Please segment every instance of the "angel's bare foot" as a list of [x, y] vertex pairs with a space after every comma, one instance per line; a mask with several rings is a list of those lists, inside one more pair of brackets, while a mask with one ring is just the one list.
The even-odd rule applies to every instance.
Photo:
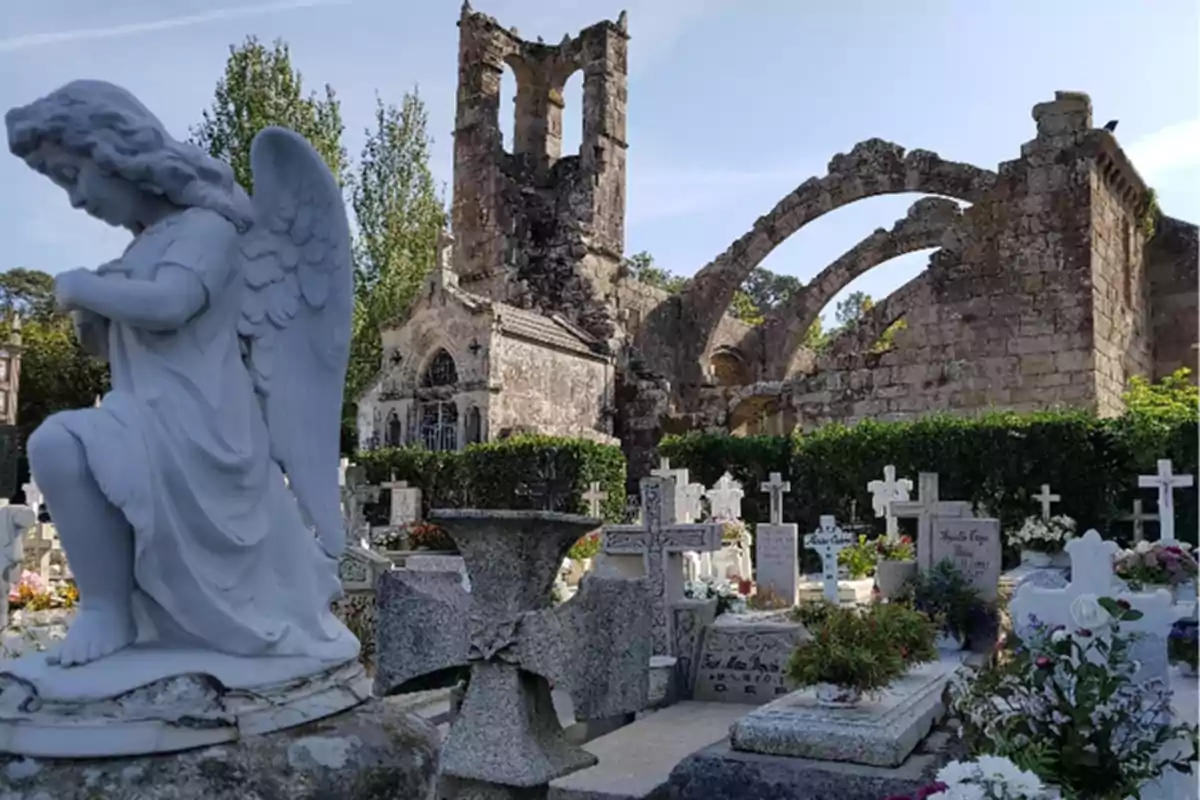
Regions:
[[136, 637], [136, 631], [132, 618], [128, 613], [107, 609], [102, 606], [97, 608], [84, 608], [70, 626], [67, 635], [58, 648], [46, 657], [49, 663], [67, 667], [81, 665], [100, 659], [133, 643]]

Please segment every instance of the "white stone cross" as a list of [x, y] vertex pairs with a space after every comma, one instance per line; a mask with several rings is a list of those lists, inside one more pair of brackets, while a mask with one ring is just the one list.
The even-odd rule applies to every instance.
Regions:
[[589, 489], [582, 494], [582, 499], [588, 503], [589, 511], [589, 515], [594, 518], [602, 518], [602, 513], [601, 506], [602, 502], [608, 498], [608, 493], [601, 490], [601, 483], [595, 481], [590, 484]]
[[897, 479], [895, 465], [885, 465], [884, 470], [884, 480], [872, 480], [866, 486], [872, 497], [873, 509], [876, 517], [886, 517], [886, 536], [889, 541], [895, 541], [899, 538], [898, 521], [892, 507], [893, 502], [908, 502], [913, 485], [912, 480], [905, 478]]
[[1194, 475], [1173, 475], [1171, 459], [1160, 459], [1157, 463], [1157, 474], [1138, 477], [1138, 485], [1142, 488], [1156, 488], [1158, 492], [1158, 512], [1160, 519], [1160, 542], [1175, 542], [1175, 518], [1173, 500], [1174, 488], [1184, 488], [1193, 486]]
[[691, 484], [688, 469], [672, 469], [669, 458], [660, 458], [659, 468], [651, 471], [651, 476], [672, 480], [675, 485], [673, 516], [676, 520], [687, 523], [693, 522], [699, 515], [699, 496], [703, 491], [703, 487]]
[[39, 572], [42, 577], [47, 580], [54, 578], [68, 578], [68, 571], [65, 565], [59, 576], [52, 575], [52, 563], [55, 552], [62, 552], [61, 544], [57, 535], [56, 529], [52, 524], [38, 523], [38, 534], [41, 541], [46, 543], [47, 547], [41, 554], [39, 565]]
[[614, 525], [602, 527], [603, 552], [608, 555], [642, 555], [644, 572], [650, 583], [651, 611], [654, 644], [653, 655], [673, 655], [673, 638], [671, 605], [683, 598], [684, 552], [715, 552], [721, 549], [721, 524], [680, 524], [671, 511], [677, 506], [673, 496], [677, 488], [672, 479], [655, 476], [641, 479], [642, 525]]
[[740, 483], [735, 480], [729, 472], [725, 472], [711, 490], [706, 491], [705, 496], [710, 502], [711, 515], [713, 519], [728, 520], [741, 520], [741, 504], [744, 492]]
[[771, 472], [768, 481], [760, 485], [760, 490], [770, 495], [770, 525], [783, 525], [783, 494], [791, 491], [790, 481], [783, 481], [779, 472]]
[[804, 537], [805, 548], [815, 550], [821, 558], [823, 571], [823, 594], [826, 600], [835, 604], [839, 602], [838, 581], [838, 555], [840, 551], [854, 544], [854, 536], [842, 530], [837, 524], [835, 517], [831, 515], [822, 515], [819, 519], [819, 526], [816, 531]]
[[389, 523], [392, 527], [399, 527], [420, 521], [421, 517], [421, 499], [422, 493], [420, 487], [412, 487], [405, 481], [397, 481], [393, 472], [390, 481], [383, 483], [382, 488], [390, 490], [391, 496]]
[[344, 457], [339, 460], [338, 481], [339, 487], [343, 487], [346, 485], [347, 473], [352, 464], [348, 458]]
[[1160, 517], [1158, 514], [1152, 514], [1144, 513], [1144, 504], [1142, 499], [1138, 498], [1133, 501], [1133, 513], [1120, 518], [1132, 522], [1133, 536], [1133, 542], [1136, 543], [1144, 540], [1145, 536], [1144, 523], [1150, 521], [1159, 521]]
[[1033, 495], [1033, 499], [1040, 502], [1042, 519], [1047, 522], [1051, 517], [1051, 505], [1058, 502], [1062, 499], [1060, 494], [1051, 494], [1049, 484], [1043, 483], [1039, 494]]
[[39, 515], [42, 506], [43, 496], [39, 488], [33, 480], [31, 480], [21, 486], [25, 496], [25, 505], [33, 511], [35, 518]]
[[918, 477], [919, 499], [915, 501], [892, 502], [892, 514], [898, 518], [915, 518], [918, 522], [917, 551], [917, 560], [922, 569], [929, 569], [932, 565], [932, 542], [934, 518], [939, 517], [959, 518], [968, 516], [972, 513], [971, 503], [960, 501], [940, 501], [939, 496], [939, 477], [937, 473], [919, 473]]

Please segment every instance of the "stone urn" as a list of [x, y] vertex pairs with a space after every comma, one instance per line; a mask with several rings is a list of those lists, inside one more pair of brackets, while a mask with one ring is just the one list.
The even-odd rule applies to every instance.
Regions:
[[1052, 565], [1054, 558], [1054, 554], [1050, 553], [1030, 550], [1021, 550], [1021, 563], [1028, 566], [1036, 568], [1048, 568]]
[[910, 579], [915, 578], [918, 572], [918, 566], [916, 560], [888, 560], [880, 559], [877, 563], [875, 575], [875, 583], [883, 599], [890, 599], [899, 595], [905, 585]]
[[862, 697], [862, 692], [856, 689], [829, 683], [819, 683], [814, 687], [818, 706], [829, 708], [839, 708], [844, 709], [857, 707], [861, 703]]

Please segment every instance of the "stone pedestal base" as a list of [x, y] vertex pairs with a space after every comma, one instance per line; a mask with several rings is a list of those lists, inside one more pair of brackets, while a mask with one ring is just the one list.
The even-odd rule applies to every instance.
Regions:
[[0, 796], [22, 800], [49, 798], [56, 800], [260, 800], [284, 798], [291, 800], [362, 800], [366, 798], [430, 798], [437, 770], [438, 734], [432, 726], [393, 707], [387, 700], [371, 700], [348, 712], [281, 732], [179, 754], [96, 760], [31, 760], [0, 756]]

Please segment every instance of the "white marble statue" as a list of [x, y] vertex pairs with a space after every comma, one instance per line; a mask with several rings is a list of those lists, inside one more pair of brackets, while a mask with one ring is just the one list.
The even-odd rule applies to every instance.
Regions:
[[62, 645], [47, 657], [62, 668], [107, 659], [137, 641], [137, 651], [189, 648], [243, 658], [298, 657], [333, 664], [356, 659], [360, 644], [329, 608], [341, 591], [337, 567], [345, 542], [338, 487], [340, 412], [349, 348], [352, 295], [349, 229], [339, 189], [327, 167], [301, 135], [275, 127], [256, 136], [250, 153], [256, 191], [252, 199], [235, 183], [231, 167], [170, 136], [158, 119], [126, 90], [105, 82], [82, 79], [5, 115], [10, 150], [65, 191], [72, 206], [135, 237], [121, 256], [94, 270], [78, 268], [56, 276], [56, 301], [74, 315], [85, 343], [111, 365], [112, 388], [99, 407], [53, 414], [32, 434], [27, 447], [31, 470], [47, 501], [81, 593], [81, 610]]
[[23, 505], [0, 506], [0, 631], [7, 625], [7, 619], [9, 590], [20, 582], [23, 566], [23, 541], [26, 533], [36, 525], [36, 515], [32, 509]]

